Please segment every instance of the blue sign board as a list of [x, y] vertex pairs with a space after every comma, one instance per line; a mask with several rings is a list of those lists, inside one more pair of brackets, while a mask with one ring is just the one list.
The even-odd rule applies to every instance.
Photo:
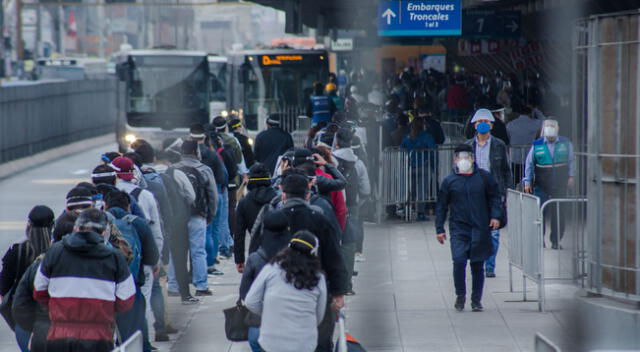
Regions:
[[381, 36], [457, 36], [461, 35], [462, 29], [461, 0], [419, 0], [415, 1], [405, 0], [398, 0], [394, 1], [380, 1], [378, 9], [378, 34]]

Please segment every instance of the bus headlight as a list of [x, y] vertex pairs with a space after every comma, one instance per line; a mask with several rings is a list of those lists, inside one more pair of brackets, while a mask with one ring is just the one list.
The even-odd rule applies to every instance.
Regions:
[[221, 114], [221, 116], [226, 118], [229, 114], [227, 110], [222, 110], [220, 114]]
[[247, 141], [250, 146], [253, 146], [254, 142], [255, 141], [251, 138], [248, 138]]
[[137, 139], [137, 137], [133, 134], [126, 134], [124, 140], [130, 144], [136, 141]]

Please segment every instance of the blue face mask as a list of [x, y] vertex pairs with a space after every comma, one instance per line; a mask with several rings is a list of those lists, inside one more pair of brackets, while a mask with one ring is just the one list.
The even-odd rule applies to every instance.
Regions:
[[476, 131], [481, 134], [485, 134], [489, 132], [490, 132], [491, 128], [490, 124], [486, 122], [480, 122], [480, 123], [476, 125]]

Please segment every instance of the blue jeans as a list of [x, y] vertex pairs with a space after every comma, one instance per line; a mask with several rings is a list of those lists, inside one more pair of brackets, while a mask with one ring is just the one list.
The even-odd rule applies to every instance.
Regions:
[[146, 327], [147, 325], [145, 317], [146, 307], [145, 299], [139, 287], [136, 287], [135, 297], [133, 307], [128, 311], [116, 314], [116, 319], [117, 325], [122, 341], [125, 341], [132, 336], [135, 332], [139, 330], [143, 332], [143, 335], [147, 333], [144, 337], [145, 347], [145, 351], [151, 350], [148, 344], [148, 332]]
[[233, 241], [231, 237], [228, 212], [229, 212], [229, 198], [228, 189], [222, 194], [223, 202], [221, 212], [220, 232], [220, 252], [225, 254], [229, 254], [230, 247], [233, 245]]
[[164, 300], [161, 286], [160, 285], [159, 278], [155, 278], [153, 282], [151, 298], [151, 306], [154, 316], [155, 320], [154, 324], [154, 328], [156, 332], [164, 332], [165, 328], [165, 311]]
[[[31, 332], [25, 330], [18, 325], [16, 323], [15, 328], [15, 334], [16, 340], [21, 351], [22, 352], [29, 352], [29, 341], [31, 336]], [[256, 340], [257, 342], [257, 337]]]
[[189, 242], [189, 247], [191, 255], [192, 281], [197, 290], [208, 290], [207, 264], [205, 246], [206, 238], [206, 219], [199, 216], [192, 216], [188, 222]]
[[498, 230], [492, 230], [491, 233], [493, 247], [493, 251], [491, 256], [486, 260], [485, 264], [485, 268], [487, 273], [494, 273], [495, 271], [495, 263], [500, 243], [500, 231]]
[[222, 221], [223, 213], [223, 194], [220, 186], [218, 186], [218, 195], [219, 193], [217, 211], [215, 218], [207, 227], [206, 249], [207, 253], [207, 266], [211, 267], [215, 265], [215, 261], [218, 255], [221, 233], [220, 229]]
[[248, 342], [250, 346], [252, 352], [263, 352], [258, 342], [259, 337], [260, 333], [260, 328], [258, 327], [249, 327], [248, 334]]

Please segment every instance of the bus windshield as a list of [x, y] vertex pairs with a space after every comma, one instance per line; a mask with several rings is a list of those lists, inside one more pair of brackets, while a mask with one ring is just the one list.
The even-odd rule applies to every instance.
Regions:
[[129, 100], [128, 111], [135, 113], [184, 113], [199, 110], [206, 110], [208, 106], [207, 71], [207, 62], [206, 57], [183, 56], [131, 56], [129, 62], [129, 78], [130, 82], [128, 96]]
[[209, 68], [211, 76], [211, 101], [220, 102], [226, 102], [227, 78], [227, 62], [213, 62], [209, 61]]

